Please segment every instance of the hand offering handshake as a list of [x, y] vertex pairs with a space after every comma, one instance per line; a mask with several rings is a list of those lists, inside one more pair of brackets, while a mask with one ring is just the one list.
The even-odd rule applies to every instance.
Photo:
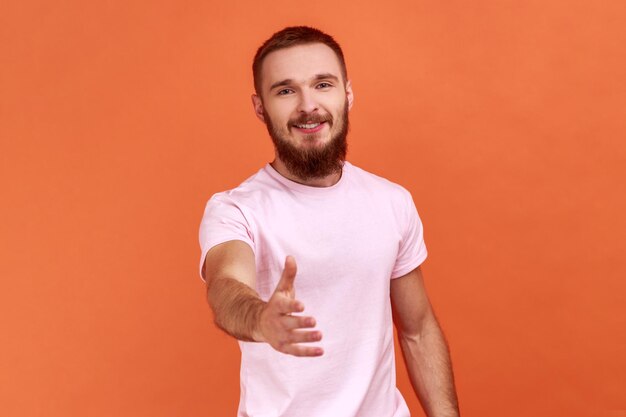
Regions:
[[322, 339], [322, 332], [315, 330], [301, 330], [315, 327], [317, 321], [312, 317], [291, 315], [304, 311], [304, 305], [299, 301], [295, 299], [294, 283], [297, 270], [295, 259], [291, 256], [287, 256], [281, 278], [273, 294], [261, 312], [257, 329], [256, 340], [269, 343], [276, 351], [296, 356], [320, 356], [324, 353], [321, 347], [304, 346], [300, 343], [316, 342]]

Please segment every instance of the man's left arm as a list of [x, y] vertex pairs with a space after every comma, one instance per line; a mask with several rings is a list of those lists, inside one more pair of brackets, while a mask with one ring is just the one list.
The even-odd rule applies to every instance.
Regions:
[[419, 267], [401, 277], [392, 279], [390, 293], [393, 310], [394, 322], [396, 326], [403, 354], [412, 385], [428, 417], [459, 417], [459, 410], [448, 346], [430, 304], [424, 285], [421, 271]]

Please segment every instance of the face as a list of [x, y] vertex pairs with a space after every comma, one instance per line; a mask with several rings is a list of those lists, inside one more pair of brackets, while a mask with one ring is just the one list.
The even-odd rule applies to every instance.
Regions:
[[261, 96], [253, 95], [253, 102], [257, 116], [265, 123], [275, 145], [277, 158], [281, 160], [292, 174], [302, 179], [321, 178], [341, 169], [346, 153], [346, 138], [348, 130], [348, 112], [351, 107], [353, 98], [350, 84], [343, 81], [339, 60], [331, 49], [322, 43], [296, 46], [272, 52], [264, 60], [261, 73]]

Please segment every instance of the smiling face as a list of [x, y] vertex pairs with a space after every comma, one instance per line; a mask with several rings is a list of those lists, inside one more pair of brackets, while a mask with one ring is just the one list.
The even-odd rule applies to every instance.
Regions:
[[339, 61], [332, 48], [320, 43], [312, 43], [282, 49], [269, 53], [263, 62], [261, 73], [261, 89], [260, 96], [252, 95], [256, 115], [267, 125], [268, 131], [276, 147], [276, 156], [292, 174], [301, 179], [320, 178], [341, 170], [346, 151], [346, 139], [348, 128], [348, 111], [352, 104], [352, 91], [349, 82], [344, 82]]

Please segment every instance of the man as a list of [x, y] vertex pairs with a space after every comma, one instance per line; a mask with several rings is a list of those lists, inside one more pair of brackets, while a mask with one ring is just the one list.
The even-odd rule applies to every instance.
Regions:
[[276, 33], [258, 49], [253, 65], [255, 92], [252, 97], [255, 115], [266, 125], [275, 146], [275, 160], [233, 190], [214, 195], [207, 205], [199, 232], [202, 251], [201, 272], [207, 283], [208, 299], [219, 327], [239, 340], [242, 353], [239, 416], [354, 417], [409, 417], [408, 407], [395, 385], [392, 310], [412, 384], [428, 416], [459, 416], [447, 345], [431, 309], [419, 267], [426, 257], [421, 223], [409, 193], [403, 188], [345, 162], [349, 112], [354, 99], [341, 49], [332, 37], [309, 27], [290, 27]]

